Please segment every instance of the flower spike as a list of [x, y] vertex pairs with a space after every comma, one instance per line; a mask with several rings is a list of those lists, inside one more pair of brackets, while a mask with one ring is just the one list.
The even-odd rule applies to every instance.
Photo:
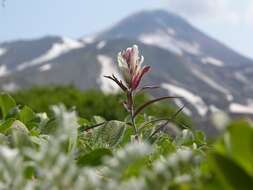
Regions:
[[133, 45], [133, 47], [128, 48], [125, 50], [121, 52], [119, 52], [118, 57], [118, 65], [121, 72], [127, 85], [131, 91], [132, 91], [136, 90], [139, 85], [142, 78], [150, 69], [150, 67], [148, 66], [141, 67], [144, 60], [144, 58], [143, 56], [139, 56], [139, 52], [138, 47], [137, 45]]

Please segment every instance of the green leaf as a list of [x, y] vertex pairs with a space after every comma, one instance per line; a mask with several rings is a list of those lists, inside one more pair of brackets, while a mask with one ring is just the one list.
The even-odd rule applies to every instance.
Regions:
[[78, 120], [78, 124], [81, 126], [85, 126], [90, 125], [90, 121], [87, 120], [87, 119], [79, 117]]
[[41, 132], [44, 134], [54, 134], [56, 132], [57, 128], [57, 123], [56, 119], [52, 118], [54, 119], [50, 119], [45, 126], [41, 128]]
[[186, 129], [182, 130], [182, 133], [178, 136], [177, 136], [175, 140], [176, 144], [182, 146], [180, 145], [188, 146], [192, 145], [194, 142], [194, 135], [192, 131], [188, 129]]
[[164, 136], [163, 136], [159, 138], [156, 143], [157, 149], [156, 149], [159, 154], [159, 155], [163, 155], [165, 156], [169, 154], [170, 153], [174, 152], [176, 149], [175, 145], [173, 144], [169, 138], [170, 137]]
[[125, 129], [125, 125], [127, 125], [123, 122], [118, 121], [114, 120], [115, 121], [110, 121], [104, 126], [100, 127], [99, 134], [99, 135], [103, 142], [110, 145], [110, 146], [114, 146], [118, 144], [122, 139]]
[[5, 93], [2, 93], [0, 96], [0, 106], [3, 118], [7, 118], [6, 117], [11, 110], [16, 106], [16, 103], [14, 99], [9, 95]]
[[251, 125], [248, 122], [244, 121], [238, 121], [233, 123], [228, 127], [228, 130], [226, 134], [225, 132], [224, 138], [218, 143], [217, 143], [215, 147], [218, 152], [229, 157], [246, 170], [253, 176], [253, 129]]
[[25, 124], [18, 120], [15, 120], [12, 124], [10, 128], [9, 129], [10, 131], [14, 130], [19, 131], [25, 134], [28, 134], [29, 132], [29, 130], [27, 128]]
[[119, 145], [124, 145], [130, 142], [131, 142], [131, 138], [134, 133], [134, 130], [132, 126], [130, 126], [126, 125], [124, 133], [123, 132], [122, 137], [119, 143], [121, 144]]
[[5, 133], [12, 125], [15, 121], [17, 119], [13, 118], [10, 118], [4, 121], [0, 124], [0, 133]]
[[11, 146], [19, 147], [20, 148], [26, 146], [32, 147], [31, 146], [29, 130], [26, 127], [21, 121], [17, 120], [16, 120], [8, 130], [7, 132], [10, 136], [10, 142]]
[[199, 145], [207, 144], [206, 143], [206, 138], [205, 134], [201, 131], [195, 131], [194, 134], [195, 138], [195, 142]]
[[24, 176], [28, 179], [32, 179], [36, 174], [36, 168], [33, 163], [27, 163], [27, 165], [25, 167], [24, 172]]
[[40, 146], [48, 142], [47, 141], [47, 140], [38, 136], [39, 137], [35, 136], [31, 136], [30, 138], [31, 142], [33, 142], [35, 144]]
[[106, 121], [103, 117], [99, 116], [93, 116], [93, 118], [92, 118], [95, 123], [96, 124], [101, 123]]
[[26, 106], [24, 106], [21, 110], [19, 114], [19, 117], [20, 121], [21, 121], [26, 124], [27, 123], [32, 120], [35, 119], [36, 115], [30, 107]]
[[218, 153], [213, 153], [212, 156], [211, 163], [212, 161], [215, 170], [214, 171], [217, 175], [218, 178], [223, 184], [226, 188], [224, 189], [239, 190], [248, 190], [252, 189], [253, 185], [253, 178], [242, 168], [235, 162], [231, 159], [226, 157], [225, 156]]
[[93, 166], [97, 166], [101, 164], [102, 162], [103, 157], [106, 156], [112, 156], [112, 153], [110, 149], [102, 148], [98, 148], [100, 149], [96, 149], [92, 151], [87, 154], [80, 156], [77, 160], [77, 164], [81, 166], [88, 166], [86, 165]]

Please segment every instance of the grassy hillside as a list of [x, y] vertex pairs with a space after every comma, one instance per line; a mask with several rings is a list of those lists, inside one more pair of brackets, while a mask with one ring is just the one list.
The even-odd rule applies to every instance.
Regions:
[[[12, 94], [17, 103], [21, 105], [27, 105], [37, 112], [45, 112], [51, 114], [50, 106], [55, 105], [62, 103], [69, 109], [73, 108], [77, 110], [78, 114], [82, 117], [89, 119], [94, 115], [98, 115], [103, 117], [108, 120], [118, 119], [123, 120], [127, 116], [127, 112], [124, 109], [121, 103], [124, 99], [122, 94], [114, 94], [116, 95], [108, 94], [104, 94], [99, 91], [92, 90], [88, 91], [82, 91], [72, 86], [59, 86], [51, 87], [34, 87], [30, 89], [18, 91]], [[162, 103], [158, 103], [148, 108], [145, 113], [152, 116], [161, 117], [170, 117], [174, 112], [175, 114], [177, 108], [173, 106], [171, 102], [167, 101], [163, 101]], [[192, 126], [192, 122], [190, 118], [181, 113], [178, 115], [177, 120], [178, 122], [188, 126]], [[137, 97], [136, 102], [139, 105], [145, 102], [149, 98], [147, 94], [144, 94]]]

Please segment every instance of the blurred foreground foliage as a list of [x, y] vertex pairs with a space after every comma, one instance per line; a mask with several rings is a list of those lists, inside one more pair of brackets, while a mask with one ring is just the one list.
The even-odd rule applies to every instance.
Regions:
[[[19, 106], [12, 97], [7, 94], [0, 94], [0, 107], [2, 114], [0, 124], [0, 190], [15, 190], [19, 189], [26, 190], [43, 190], [47, 189], [58, 190], [62, 189], [73, 190], [165, 190], [251, 190], [253, 186], [253, 126], [251, 122], [242, 120], [231, 122], [214, 142], [210, 144], [206, 142], [205, 133], [188, 128], [183, 129], [176, 125], [171, 126], [171, 131], [164, 133], [162, 130], [152, 136], [153, 132], [159, 127], [160, 123], [151, 123], [140, 129], [140, 138], [138, 142], [132, 135], [134, 130], [127, 121], [109, 120], [96, 116], [89, 119], [78, 116], [75, 111], [68, 111], [62, 104], [51, 108], [52, 112], [50, 117], [45, 113], [38, 113], [28, 106]], [[141, 115], [137, 119], [137, 126], [141, 127], [143, 123], [151, 121], [154, 117]]]

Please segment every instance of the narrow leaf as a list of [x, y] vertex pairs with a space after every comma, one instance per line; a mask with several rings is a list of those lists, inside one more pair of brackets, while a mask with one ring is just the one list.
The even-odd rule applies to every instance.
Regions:
[[140, 106], [135, 112], [133, 116], [134, 118], [142, 111], [148, 106], [159, 101], [161, 101], [167, 99], [181, 98], [182, 97], [172, 96], [166, 96], [162, 97], [155, 99], [149, 101]]
[[83, 128], [84, 131], [88, 131], [88, 130], [96, 128], [101, 126], [107, 123], [108, 122], [101, 122], [103, 123], [99, 123], [94, 125], [88, 126]]
[[150, 135], [149, 139], [153, 137], [156, 133], [163, 129], [170, 121], [173, 121], [184, 108], [184, 106], [182, 107], [174, 114], [173, 115], [172, 117], [167, 120], [164, 124], [159, 127]]

